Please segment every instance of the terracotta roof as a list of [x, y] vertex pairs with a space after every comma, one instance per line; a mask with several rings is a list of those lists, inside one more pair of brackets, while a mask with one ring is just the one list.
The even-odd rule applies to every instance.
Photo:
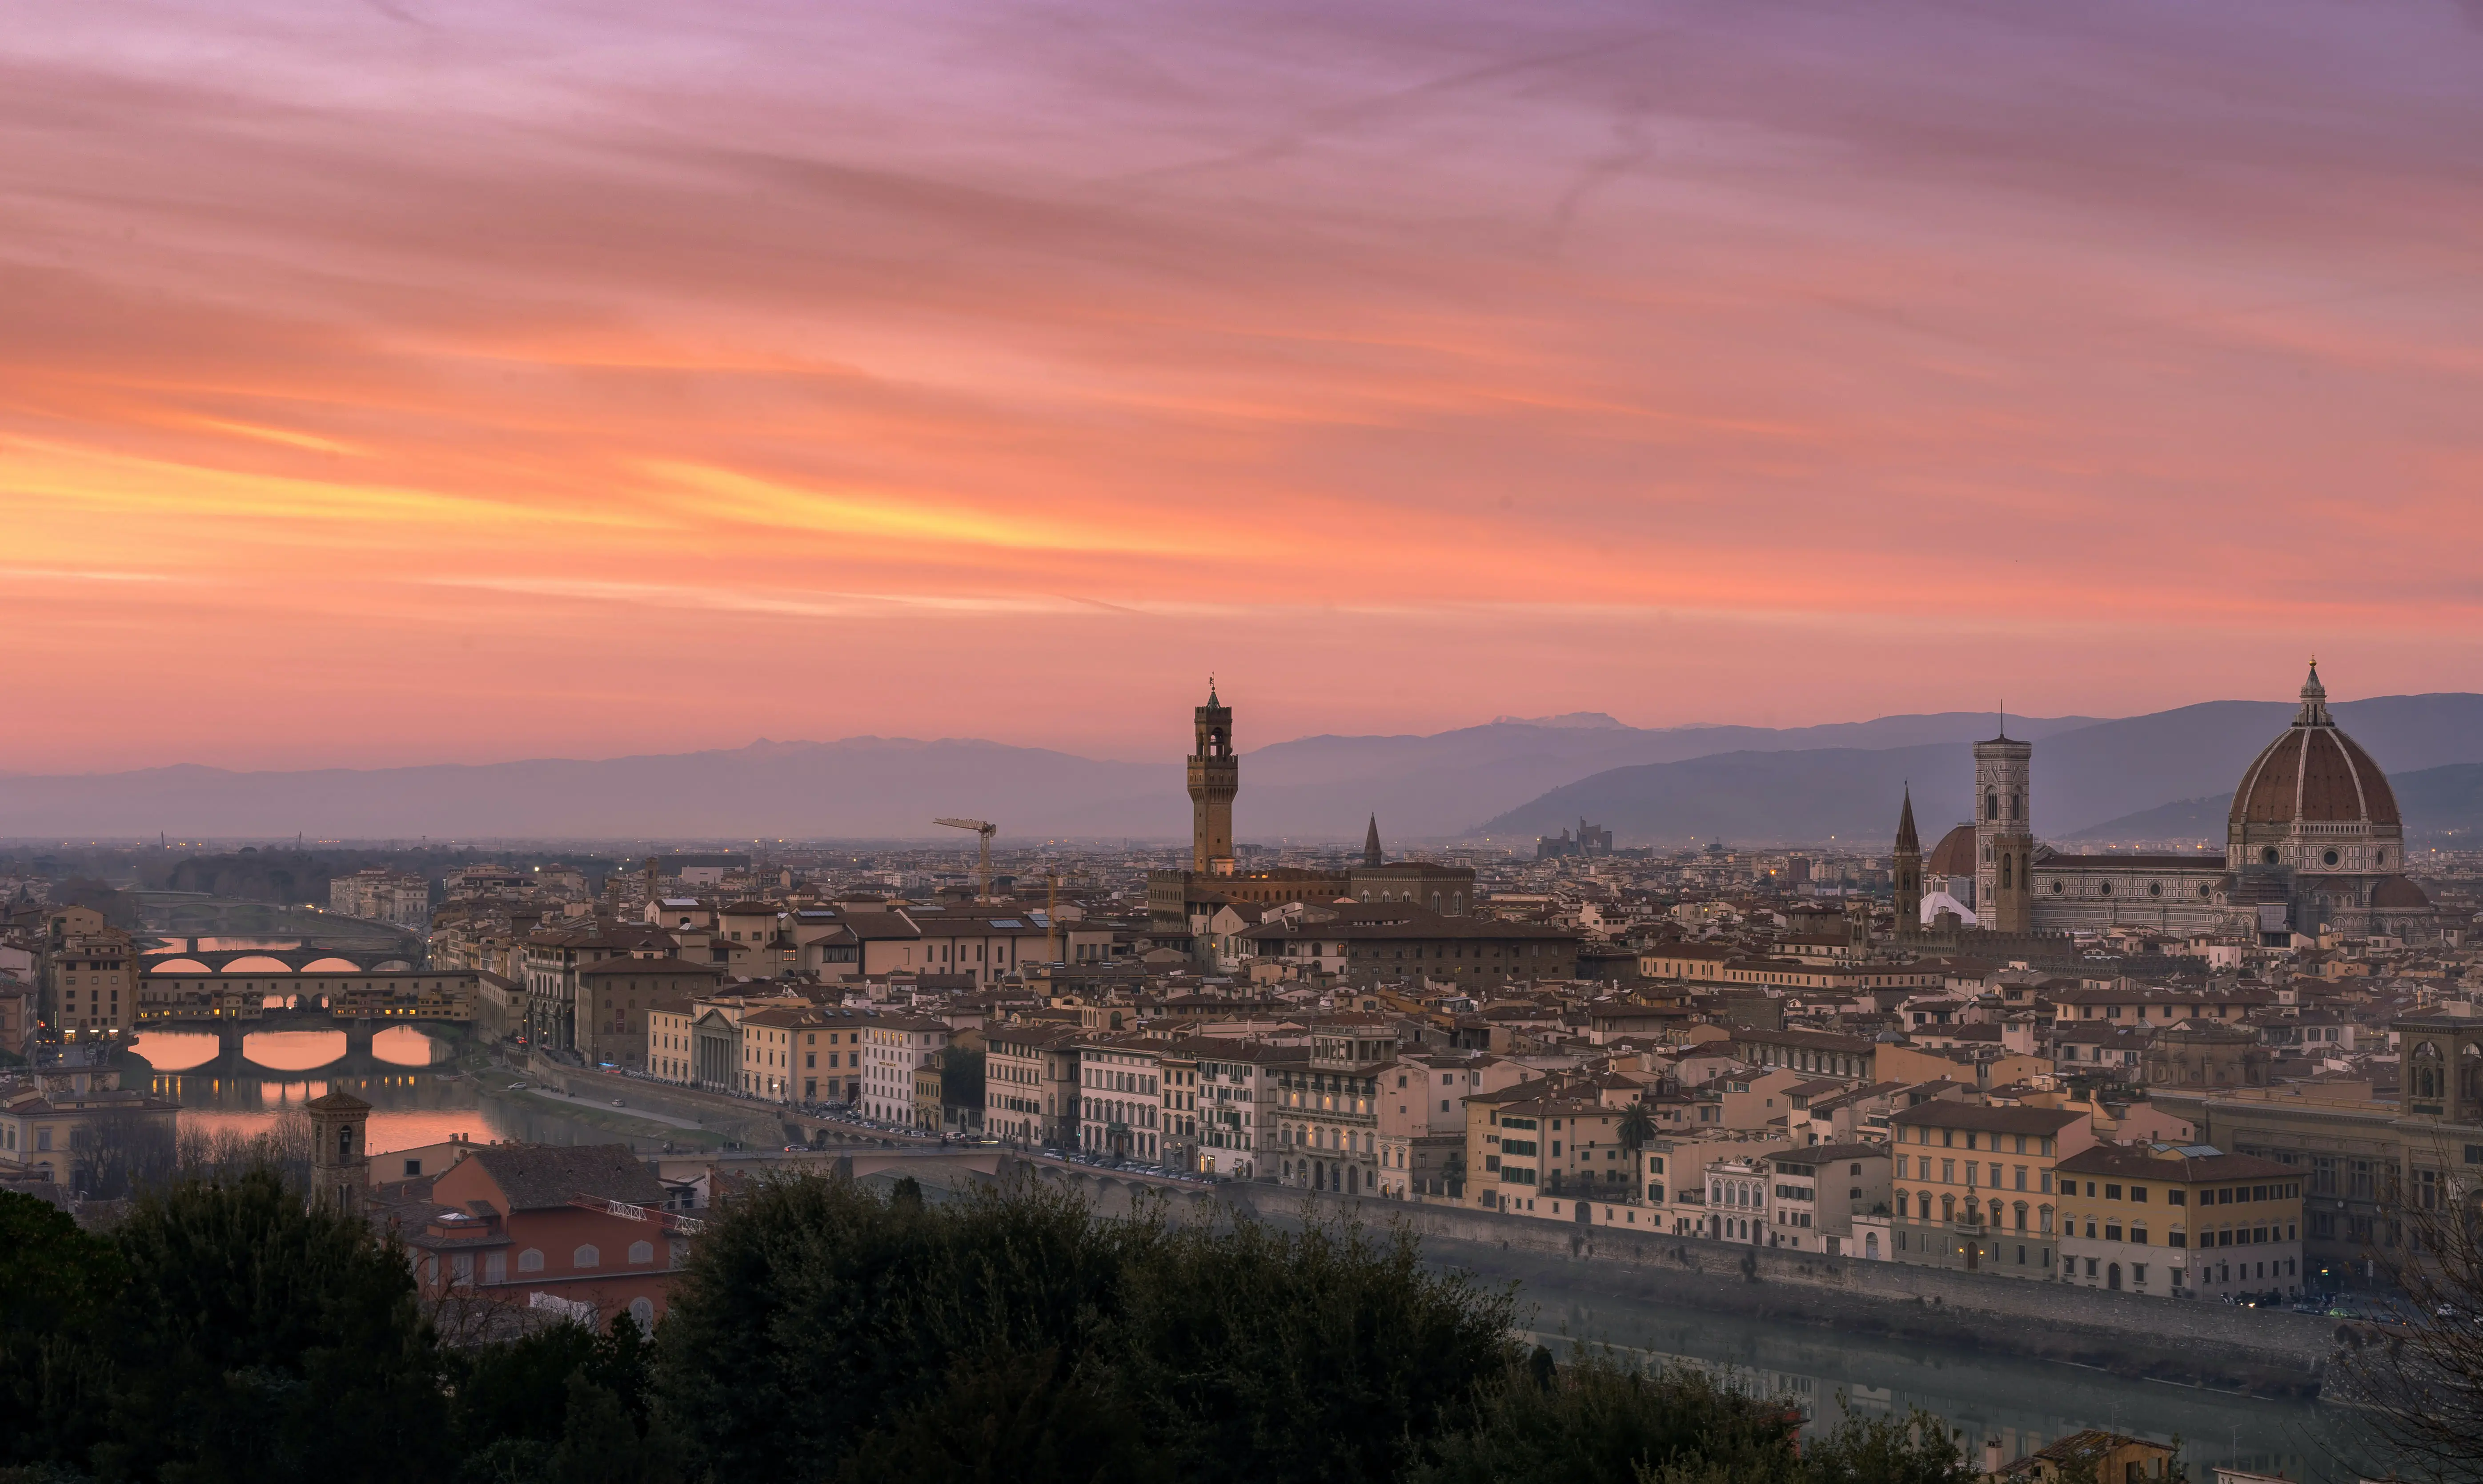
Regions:
[[1925, 874], [1935, 876], [1962, 876], [1974, 874], [1977, 868], [1977, 844], [1975, 828], [1971, 823], [1958, 825], [1942, 836], [1926, 861]]
[[2063, 1110], [2021, 1107], [2002, 1107], [1935, 1099], [1893, 1114], [1893, 1124], [2012, 1133], [2050, 1134], [2083, 1120], [2086, 1114]]
[[664, 1192], [654, 1173], [625, 1145], [575, 1146], [498, 1145], [474, 1150], [466, 1157], [478, 1162], [515, 1210], [545, 1209], [567, 1205], [573, 1197], [583, 1195], [642, 1205], [661, 1205]]
[[2357, 822], [2394, 826], [2401, 823], [2397, 805], [2386, 777], [2360, 745], [2333, 725], [2298, 721], [2272, 741], [2244, 774], [2229, 817], [2230, 823]]
[[2420, 887], [2404, 877], [2390, 877], [2378, 883], [2374, 888], [2371, 900], [2372, 908], [2382, 910], [2397, 909], [2429, 910], [2434, 904]]

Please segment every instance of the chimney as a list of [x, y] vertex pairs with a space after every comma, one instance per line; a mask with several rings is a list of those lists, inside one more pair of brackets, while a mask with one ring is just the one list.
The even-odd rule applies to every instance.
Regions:
[[1997, 1437], [1987, 1437], [1983, 1449], [1983, 1471], [1987, 1475], [1998, 1473], [2005, 1462], [2002, 1455], [2002, 1446]]

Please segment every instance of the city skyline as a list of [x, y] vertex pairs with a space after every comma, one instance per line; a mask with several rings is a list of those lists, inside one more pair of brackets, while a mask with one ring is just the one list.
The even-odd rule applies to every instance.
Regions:
[[13, 106], [0, 458], [21, 625], [6, 678], [40, 727], [13, 729], [0, 769], [369, 765], [736, 747], [756, 736], [984, 736], [1104, 756], [1162, 755], [1164, 703], [1216, 671], [1254, 701], [1250, 744], [1313, 732], [1401, 732], [1592, 708], [1639, 725], [1814, 723], [1968, 705], [2108, 716], [2277, 689], [2315, 649], [2356, 695], [2483, 688], [2474, 584], [2456, 555], [2473, 534], [2477, 182], [2465, 70], [2483, 36], [2451, 6], [2099, 7], [2007, 18], [1919, 7], [1663, 13], [1354, 5], [1262, 26], [1258, 8], [868, 8], [710, 16], [406, 4], [307, 16], [283, 6], [97, 5], [0, 40]]

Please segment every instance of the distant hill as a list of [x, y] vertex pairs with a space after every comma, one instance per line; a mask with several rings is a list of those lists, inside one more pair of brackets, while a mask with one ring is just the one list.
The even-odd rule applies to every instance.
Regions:
[[[1179, 757], [1135, 764], [978, 740], [855, 737], [672, 755], [361, 770], [237, 772], [188, 765], [109, 775], [0, 778], [0, 837], [107, 836], [387, 838], [929, 838], [933, 815], [974, 815], [998, 822], [1003, 838], [1187, 838], [1189, 813]], [[1968, 743], [1992, 731], [1989, 713], [1954, 712], [1797, 729], [1734, 727], [1626, 728], [1593, 713], [1495, 723], [1425, 736], [1312, 736], [1246, 752], [1235, 823], [1242, 841], [1358, 840], [1372, 812], [1391, 845], [1481, 833], [1520, 844], [1587, 817], [1615, 829], [1623, 843], [1701, 839], [1884, 842], [1909, 779], [1926, 833], [1967, 812]], [[2292, 716], [2292, 703], [2222, 702], [2118, 721], [2010, 718], [2011, 733], [2036, 739], [2036, 826], [2054, 839], [2177, 799], [2208, 799], [2232, 786], [2248, 757]], [[2338, 705], [2339, 717], [2385, 765], [2409, 776], [2448, 764], [2483, 764], [2483, 696], [2394, 697]], [[2445, 781], [2443, 810], [2466, 808]]]
[[[1561, 786], [1477, 825], [1474, 834], [1502, 840], [1554, 833], [1584, 815], [1615, 831], [1620, 842], [1678, 842], [1712, 836], [1753, 842], [1820, 842], [1830, 836], [1882, 838], [1893, 833], [1900, 788], [1909, 779], [1926, 841], [1970, 811], [1971, 747], [1950, 746], [1742, 754], [1614, 769]], [[2035, 741], [2033, 814], [2038, 833], [2051, 838], [2083, 837], [2105, 824], [2123, 830], [2126, 816], [2167, 808], [2166, 799], [2199, 801], [2231, 788], [2250, 760], [2296, 713], [2294, 702], [2219, 702], [2063, 729]], [[2340, 724], [2395, 774], [2416, 775], [2449, 764], [2483, 763], [2483, 696], [2452, 693], [2365, 700], [2333, 706]], [[2453, 785], [2445, 785], [2442, 818], [2456, 817]], [[2405, 796], [2409, 820], [2427, 817]]]
[[[2461, 763], [2390, 775], [2390, 782], [2410, 837], [2439, 837], [2483, 834], [2483, 763]], [[2223, 841], [2233, 796], [2227, 794], [2178, 801], [2116, 818], [2062, 838], [2072, 840], [2112, 840], [2194, 839]]]
[[[315, 838], [619, 838], [652, 836], [921, 838], [936, 835], [933, 815], [969, 815], [995, 820], [1005, 838], [1085, 837], [1187, 838], [1189, 809], [1180, 759], [1130, 764], [978, 740], [858, 739], [757, 743], [738, 749], [595, 760], [557, 759], [365, 770], [238, 772], [188, 765], [96, 776], [0, 777], [0, 837], [89, 835], [261, 836], [306, 834]], [[1478, 813], [1504, 808], [1579, 777], [1619, 765], [1734, 749], [1818, 747], [1839, 739], [1879, 746], [1978, 735], [1991, 724], [1982, 713], [1953, 713], [1780, 730], [1735, 727], [1637, 729], [1590, 714], [1492, 724], [1428, 736], [1310, 737], [1246, 752], [1236, 821], [1242, 840], [1358, 840], [1373, 811], [1392, 842], [1457, 835]], [[2071, 717], [2021, 724], [2036, 730], [2087, 724]]]

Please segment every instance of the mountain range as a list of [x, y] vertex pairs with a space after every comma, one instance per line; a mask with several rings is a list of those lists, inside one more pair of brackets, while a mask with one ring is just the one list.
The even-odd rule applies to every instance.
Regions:
[[[973, 815], [997, 821], [1003, 838], [1186, 838], [1188, 811], [1180, 758], [1135, 764], [978, 740], [857, 737], [668, 755], [389, 768], [246, 772], [184, 765], [113, 774], [0, 777], [0, 838], [115, 836], [387, 838], [927, 838], [934, 815]], [[1600, 713], [1512, 719], [1428, 735], [1303, 737], [1246, 752], [1236, 823], [1244, 841], [1355, 840], [1374, 812], [1391, 842], [1480, 835], [1519, 844], [1588, 818], [1614, 829], [1624, 845], [1722, 837], [1747, 843], [1856, 840], [1878, 849], [1892, 832], [1900, 790], [1910, 782], [1927, 835], [1966, 811], [1972, 742], [1999, 725], [1990, 713], [1953, 712], [1792, 729], [1712, 726], [1636, 729]], [[2135, 718], [2008, 718], [2009, 733], [2036, 741], [2035, 813], [2039, 834], [2062, 838], [2180, 800], [2211, 801], [2294, 712], [2290, 702], [2216, 702]], [[2389, 697], [2336, 705], [2338, 719], [2390, 769], [2408, 774], [2483, 761], [2483, 695]], [[2404, 783], [2410, 830], [2463, 828], [2483, 820], [2482, 780], [2443, 779], [2434, 793]]]

